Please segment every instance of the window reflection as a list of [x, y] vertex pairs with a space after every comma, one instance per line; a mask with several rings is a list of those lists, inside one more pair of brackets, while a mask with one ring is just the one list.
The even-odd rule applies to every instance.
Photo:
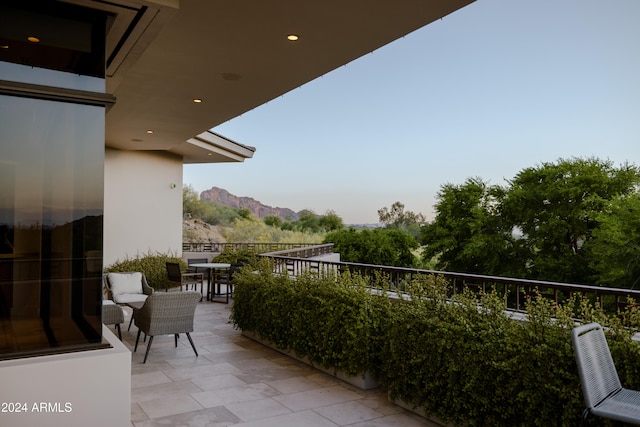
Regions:
[[104, 108], [92, 106], [7, 96], [0, 96], [0, 230], [0, 358], [101, 344], [101, 298], [104, 137]]

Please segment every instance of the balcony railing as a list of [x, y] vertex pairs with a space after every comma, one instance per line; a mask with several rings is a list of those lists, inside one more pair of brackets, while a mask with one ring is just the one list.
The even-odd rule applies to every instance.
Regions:
[[[503, 292], [507, 297], [507, 309], [523, 313], [527, 295], [532, 295], [537, 292], [544, 297], [561, 304], [576, 293], [591, 299], [594, 303], [609, 312], [623, 309], [631, 298], [640, 303], [640, 290], [605, 287], [513, 278], [448, 272], [357, 263], [328, 261], [300, 256], [306, 253], [320, 255], [314, 248], [308, 247], [304, 251], [294, 252], [284, 251], [261, 254], [274, 260], [274, 272], [283, 273], [295, 276], [304, 272], [321, 275], [340, 274], [345, 271], [356, 272], [379, 282], [383, 277], [392, 292], [405, 292], [405, 286], [413, 280], [426, 275], [438, 275], [449, 282], [453, 294], [461, 292], [466, 288], [485, 291], [493, 289]], [[323, 245], [317, 251], [329, 249]]]
[[197, 243], [183, 242], [182, 247], [183, 252], [208, 252], [219, 253], [228, 250], [238, 251], [239, 250], [251, 250], [260, 253], [280, 251], [319, 246], [319, 245], [311, 243], [227, 243], [205, 242]]

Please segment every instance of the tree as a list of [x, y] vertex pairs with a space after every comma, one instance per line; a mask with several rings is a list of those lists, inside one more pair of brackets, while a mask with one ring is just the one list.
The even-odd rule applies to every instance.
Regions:
[[319, 217], [313, 211], [308, 209], [305, 209], [299, 212], [298, 219], [293, 225], [293, 229], [298, 231], [313, 232], [319, 232], [320, 230]]
[[582, 247], [589, 253], [590, 266], [596, 273], [596, 283], [606, 286], [625, 288], [634, 288], [640, 285], [640, 192], [636, 191], [632, 194], [625, 195], [614, 198], [607, 204], [602, 212], [596, 215], [596, 220], [599, 224], [597, 228], [593, 230], [592, 239]]
[[511, 226], [503, 221], [500, 212], [500, 203], [505, 190], [498, 186], [490, 186], [479, 178], [470, 178], [462, 185], [444, 184], [437, 195], [437, 202], [435, 206], [436, 216], [433, 222], [422, 227], [421, 240], [425, 261], [435, 258], [437, 268], [443, 270], [492, 275], [506, 274], [513, 276], [521, 275], [522, 268], [517, 261], [516, 248], [519, 244], [513, 235]]
[[263, 221], [266, 225], [278, 228], [282, 227], [283, 222], [278, 216], [274, 216], [270, 215], [263, 218]]
[[420, 227], [426, 223], [426, 217], [422, 214], [404, 210], [405, 206], [400, 202], [394, 202], [390, 209], [384, 207], [378, 210], [379, 222], [384, 223], [387, 228], [394, 228], [402, 230], [410, 234], [416, 238], [418, 238], [420, 234]]
[[338, 230], [344, 228], [344, 224], [342, 218], [337, 215], [334, 211], [330, 210], [323, 215], [319, 219], [319, 224], [321, 228], [328, 232]]
[[297, 221], [283, 221], [279, 218], [272, 216], [265, 217], [264, 222], [269, 225], [285, 230], [313, 233], [323, 233], [344, 228], [343, 220], [334, 212], [330, 210], [324, 215], [316, 215], [312, 210], [306, 209], [299, 212]]
[[638, 168], [625, 164], [617, 168], [609, 161], [602, 161], [595, 158], [574, 158], [569, 160], [560, 159], [555, 163], [544, 163], [538, 166], [524, 169], [510, 182], [510, 187], [502, 203], [502, 210], [505, 220], [521, 230], [527, 243], [527, 256], [528, 277], [536, 279], [577, 283], [587, 283], [591, 281], [595, 273], [590, 267], [588, 252], [581, 249], [590, 241], [599, 222], [597, 218], [613, 198], [632, 192], [639, 180]]
[[[627, 211], [636, 209], [635, 200], [631, 195], [636, 194], [640, 178], [640, 173], [637, 167], [626, 164], [616, 167], [610, 162], [591, 158], [574, 158], [523, 169], [512, 179], [507, 187], [487, 186], [480, 178], [468, 179], [463, 186], [444, 185], [438, 195], [437, 216], [433, 222], [423, 228], [422, 243], [426, 245], [424, 252], [426, 257], [435, 257], [438, 268], [449, 270], [573, 283], [632, 283], [637, 278], [635, 261], [620, 269], [623, 254], [627, 261], [635, 259], [632, 255], [637, 234], [636, 223], [627, 218]], [[617, 240], [613, 237], [623, 229], [629, 240]]]
[[340, 253], [342, 261], [401, 267], [414, 267], [416, 260], [411, 250], [418, 248], [418, 242], [410, 235], [402, 230], [377, 228], [372, 230], [357, 230], [352, 227], [329, 233], [324, 239], [324, 243], [334, 243], [334, 250]]

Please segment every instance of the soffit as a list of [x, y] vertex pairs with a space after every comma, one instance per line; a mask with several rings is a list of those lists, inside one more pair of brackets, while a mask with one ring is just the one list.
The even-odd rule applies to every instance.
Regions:
[[[117, 102], [107, 113], [106, 146], [122, 150], [163, 150], [182, 155], [185, 163], [210, 162], [219, 156], [208, 155], [211, 147], [201, 147], [196, 136], [360, 57], [468, 4], [474, 0], [376, 0], [356, 1], [334, 0], [238, 0], [228, 1], [194, 0], [160, 0], [156, 1], [120, 1], [107, 3], [120, 5], [134, 25], [123, 25], [115, 19], [112, 28], [128, 28], [108, 68], [107, 91], [115, 95]], [[299, 35], [299, 41], [290, 42], [285, 37], [292, 33]], [[72, 2], [108, 4], [103, 1], [67, 0]], [[227, 157], [233, 162], [234, 155], [247, 154], [242, 149]], [[202, 99], [203, 103], [193, 103], [194, 98]]]

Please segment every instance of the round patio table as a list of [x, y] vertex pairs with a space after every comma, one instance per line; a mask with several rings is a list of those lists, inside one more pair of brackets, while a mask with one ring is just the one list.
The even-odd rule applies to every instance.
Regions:
[[[213, 273], [216, 270], [228, 270], [231, 268], [231, 264], [227, 263], [196, 263], [188, 265], [189, 267], [204, 268], [208, 270], [207, 295], [207, 301], [213, 301], [211, 290]], [[228, 290], [227, 295], [228, 297]]]

